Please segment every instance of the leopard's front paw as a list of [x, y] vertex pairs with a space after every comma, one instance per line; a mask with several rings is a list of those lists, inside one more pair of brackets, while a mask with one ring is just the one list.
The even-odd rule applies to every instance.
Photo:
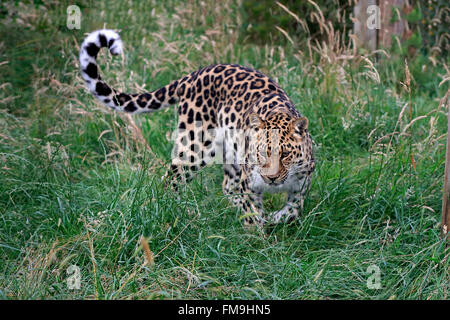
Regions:
[[266, 222], [266, 221], [262, 214], [257, 212], [250, 212], [252, 213], [247, 213], [240, 217], [243, 221], [244, 226], [249, 227], [257, 226], [258, 227], [262, 227]]
[[284, 208], [280, 210], [270, 214], [269, 215], [267, 219], [267, 224], [270, 224], [291, 223], [297, 219], [298, 215], [298, 209], [295, 208], [290, 206], [285, 206]]

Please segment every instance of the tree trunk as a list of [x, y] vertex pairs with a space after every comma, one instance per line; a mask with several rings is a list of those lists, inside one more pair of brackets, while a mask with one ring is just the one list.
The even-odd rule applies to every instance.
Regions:
[[380, 13], [381, 19], [381, 28], [378, 32], [378, 48], [387, 48], [396, 43], [392, 43], [393, 39], [393, 36], [398, 36], [399, 40], [402, 40], [407, 27], [406, 24], [406, 20], [402, 19], [402, 11], [405, 4], [405, 0], [379, 0]]

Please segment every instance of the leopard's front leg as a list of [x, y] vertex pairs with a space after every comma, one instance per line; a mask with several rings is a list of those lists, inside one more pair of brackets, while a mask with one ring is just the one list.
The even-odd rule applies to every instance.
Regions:
[[288, 199], [286, 205], [282, 209], [271, 214], [268, 219], [269, 223], [277, 224], [281, 222], [291, 222], [295, 220], [303, 210], [304, 200], [305, 195], [304, 192], [299, 192], [295, 193], [288, 193]]
[[234, 198], [234, 203], [241, 211], [243, 215], [244, 225], [250, 226], [253, 225], [262, 226], [265, 221], [264, 217], [263, 200], [262, 193], [256, 193], [251, 191], [248, 187], [248, 179], [242, 179], [237, 189], [237, 192]]
[[289, 223], [297, 219], [299, 215], [303, 212], [304, 206], [304, 200], [309, 189], [311, 184], [312, 172], [311, 174], [305, 177], [298, 177], [298, 188], [291, 189], [288, 193], [288, 197], [286, 205], [280, 210], [270, 214], [267, 219], [267, 222], [270, 223], [277, 224], [281, 222], [285, 222]]

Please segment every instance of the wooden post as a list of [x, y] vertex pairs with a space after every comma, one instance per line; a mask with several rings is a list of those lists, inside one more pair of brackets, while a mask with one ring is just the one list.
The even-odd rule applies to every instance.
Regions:
[[356, 45], [358, 48], [362, 47], [368, 49], [369, 51], [373, 51], [377, 49], [377, 29], [368, 29], [367, 24], [368, 17], [367, 8], [372, 5], [376, 5], [376, 0], [360, 0], [354, 7], [354, 17], [353, 32], [356, 37]]
[[[450, 179], [449, 175], [450, 159], [450, 107], [449, 105], [448, 114], [448, 130], [447, 134], [446, 157], [445, 165], [444, 184], [444, 190], [442, 208], [442, 224], [441, 222], [442, 230], [442, 236], [445, 237], [449, 231], [450, 223], [450, 208], [449, 204], [450, 196]], [[450, 103], [447, 101], [447, 105]]]
[[[353, 10], [354, 17], [353, 32], [356, 37], [356, 44], [358, 48], [361, 47], [365, 48], [371, 51], [382, 48], [389, 48], [393, 45], [399, 45], [392, 42], [394, 36], [398, 37], [400, 41], [408, 37], [407, 30], [407, 22], [402, 16], [406, 4], [406, 0], [359, 0], [354, 7]], [[379, 26], [375, 29], [369, 29], [367, 23], [369, 18], [368, 9], [371, 6], [377, 6], [379, 11]]]

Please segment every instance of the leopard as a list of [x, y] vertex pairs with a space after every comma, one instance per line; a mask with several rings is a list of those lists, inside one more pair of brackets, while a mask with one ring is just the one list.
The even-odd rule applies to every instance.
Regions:
[[[153, 91], [128, 94], [112, 87], [102, 79], [97, 62], [97, 57], [101, 48], [107, 48], [113, 56], [123, 53], [123, 43], [117, 31], [107, 29], [92, 32], [86, 36], [81, 46], [79, 55], [82, 78], [90, 92], [105, 105], [116, 111], [132, 114], [151, 113], [177, 104], [177, 128], [173, 146], [171, 163], [164, 177], [166, 184], [177, 189], [180, 184], [191, 181], [193, 173], [212, 163], [219, 163], [223, 165], [224, 177], [222, 185], [223, 193], [241, 213], [241, 219], [245, 225], [263, 226], [267, 224], [291, 223], [299, 217], [303, 211], [305, 198], [310, 187], [315, 167], [315, 161], [313, 151], [313, 141], [309, 132], [309, 120], [297, 110], [292, 101], [277, 82], [257, 70], [237, 64], [213, 64], [201, 68]], [[287, 193], [287, 202], [280, 210], [268, 212], [264, 209], [263, 198], [264, 193]]]

